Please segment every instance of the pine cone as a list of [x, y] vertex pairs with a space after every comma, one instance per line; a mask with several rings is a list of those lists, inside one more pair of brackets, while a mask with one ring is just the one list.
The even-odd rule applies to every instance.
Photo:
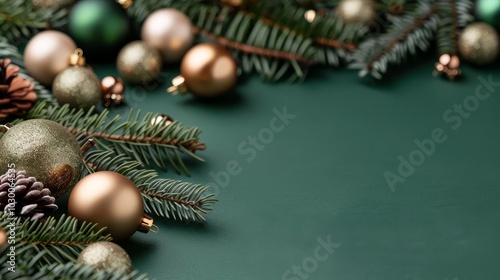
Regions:
[[[53, 212], [59, 208], [55, 203], [54, 205], [55, 199], [51, 194], [50, 190], [44, 187], [42, 183], [37, 181], [34, 177], [26, 177], [26, 171], [20, 171], [16, 173], [16, 177], [9, 178], [9, 173], [0, 176], [0, 208], [6, 212], [12, 209], [16, 216], [29, 218], [30, 216], [32, 220], [37, 220]], [[9, 203], [9, 188], [14, 184], [15, 203]], [[13, 180], [12, 183], [9, 179]]]
[[21, 116], [25, 114], [30, 110], [37, 99], [37, 95], [34, 91], [34, 84], [30, 82], [30, 81], [18, 76], [19, 72], [19, 67], [12, 64], [10, 59], [0, 59], [0, 119], [12, 116]]

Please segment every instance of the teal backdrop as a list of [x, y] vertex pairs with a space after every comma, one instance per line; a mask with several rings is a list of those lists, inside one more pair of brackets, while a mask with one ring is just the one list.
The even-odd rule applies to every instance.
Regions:
[[[203, 225], [182, 223], [155, 219], [161, 231], [157, 234], [136, 234], [123, 246], [131, 255], [135, 268], [157, 279], [187, 280], [196, 279], [229, 279], [416, 280], [463, 280], [498, 279], [500, 274], [500, 207], [499, 170], [500, 68], [482, 69], [464, 66], [465, 79], [455, 82], [432, 77], [433, 58], [427, 59], [404, 66], [405, 71], [379, 82], [370, 79], [360, 80], [354, 71], [325, 69], [312, 72], [304, 83], [267, 84], [254, 77], [241, 81], [232, 97], [216, 103], [203, 103], [190, 96], [169, 96], [165, 91], [176, 71], [163, 72], [166, 81], [146, 93], [128, 88], [127, 95], [129, 106], [138, 109], [166, 113], [178, 120], [202, 128], [202, 139], [209, 147], [200, 154], [207, 163], [187, 161], [192, 177], [178, 175], [172, 171], [164, 172], [163, 176], [214, 185], [220, 200]], [[100, 77], [117, 74], [115, 65], [92, 65]], [[114, 113], [125, 113], [129, 108], [119, 108]], [[487, 85], [488, 78], [498, 82]]]

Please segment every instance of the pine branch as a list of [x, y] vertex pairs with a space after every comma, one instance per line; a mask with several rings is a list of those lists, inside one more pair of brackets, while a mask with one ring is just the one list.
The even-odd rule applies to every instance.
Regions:
[[200, 161], [205, 161], [194, 153], [205, 149], [205, 145], [198, 140], [201, 132], [198, 128], [186, 126], [177, 121], [165, 126], [167, 121], [166, 117], [160, 122], [152, 124], [152, 120], [156, 119], [160, 114], [146, 113], [141, 119], [141, 112], [131, 110], [125, 120], [119, 115], [111, 119], [107, 109], [97, 114], [92, 108], [88, 111], [70, 109], [68, 105], [60, 107], [44, 103], [40, 103], [31, 110], [26, 118], [33, 119], [47, 119], [55, 121], [66, 127], [72, 133], [76, 135], [82, 134], [92, 137], [104, 147], [114, 150], [119, 153], [130, 155], [143, 165], [154, 165], [164, 169], [168, 168], [166, 162], [178, 173], [182, 170], [189, 176], [189, 172], [183, 162], [180, 154], [185, 154]]
[[437, 36], [438, 49], [440, 54], [458, 55], [458, 47], [457, 45], [459, 33], [461, 29], [474, 20], [473, 11], [474, 3], [470, 0], [443, 0], [438, 3], [440, 24], [438, 29]]
[[[16, 259], [27, 260], [35, 256], [39, 256], [33, 265], [39, 266], [51, 264], [55, 263], [62, 264], [69, 262], [74, 262], [79, 254], [88, 244], [99, 241], [111, 241], [110, 235], [104, 235], [105, 227], [99, 231], [95, 230], [96, 224], [83, 222], [80, 226], [79, 223], [75, 218], [63, 216], [59, 218], [50, 217], [44, 222], [24, 220], [23, 222], [20, 218], [11, 216], [6, 212], [0, 212], [0, 227], [10, 231], [11, 222], [15, 224], [14, 232], [15, 232]], [[42, 256], [37, 254], [43, 253]]]
[[46, 9], [34, 9], [31, 0], [0, 0], [0, 33], [4, 36], [11, 42], [18, 45], [24, 40], [34, 34], [38, 31], [50, 27], [59, 27], [63, 25], [65, 20], [64, 18], [67, 13], [66, 10]]
[[182, 220], [198, 222], [206, 221], [204, 215], [211, 210], [214, 203], [218, 201], [213, 193], [208, 193], [210, 188], [202, 185], [173, 180], [158, 178], [158, 173], [154, 170], [143, 169], [140, 163], [131, 159], [125, 155], [110, 151], [100, 150], [99, 147], [87, 153], [85, 157], [85, 161], [89, 168], [95, 171], [100, 171], [105, 170], [117, 172], [131, 179], [137, 186], [141, 192], [145, 206], [145, 212], [149, 214], [155, 214], [161, 217], [171, 218], [177, 220]]
[[359, 75], [363, 77], [369, 74], [378, 79], [381, 79], [383, 74], [386, 73], [389, 64], [400, 64], [410, 55], [414, 55], [418, 49], [424, 51], [430, 46], [430, 42], [433, 37], [438, 25], [437, 5], [432, 5], [425, 2], [419, 2], [416, 10], [402, 16], [392, 18], [392, 24], [386, 33], [367, 40], [361, 44], [359, 48], [352, 56], [353, 60], [349, 68], [354, 69], [360, 69]]
[[22, 275], [25, 277], [29, 276], [31, 280], [58, 280], [62, 279], [81, 280], [146, 280], [151, 279], [145, 274], [139, 275], [139, 271], [135, 271], [129, 274], [123, 272], [110, 270], [98, 270], [92, 267], [73, 263], [68, 263], [66, 264], [53, 264], [42, 267], [38, 272], [33, 270], [27, 275]]
[[38, 96], [38, 100], [47, 102], [53, 104], [57, 104], [56, 99], [52, 95], [50, 91], [33, 78], [27, 74], [27, 72], [24, 66], [23, 57], [19, 52], [18, 48], [13, 45], [7, 42], [7, 38], [0, 36], [0, 58], [7, 58], [11, 59], [13, 64], [19, 66], [20, 70], [20, 76], [28, 80], [34, 84], [34, 89]]

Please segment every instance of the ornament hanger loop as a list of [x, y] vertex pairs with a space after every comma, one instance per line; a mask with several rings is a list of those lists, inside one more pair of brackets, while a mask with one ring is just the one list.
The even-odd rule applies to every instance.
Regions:
[[69, 57], [69, 65], [72, 66], [84, 66], [86, 62], [85, 59], [85, 57], [83, 55], [83, 51], [81, 48], [77, 48]]
[[4, 134], [12, 127], [8, 124], [5, 125], [0, 125], [0, 132]]
[[154, 224], [153, 224], [150, 230], [152, 232], [156, 234], [159, 233], [160, 230], [158, 226]]

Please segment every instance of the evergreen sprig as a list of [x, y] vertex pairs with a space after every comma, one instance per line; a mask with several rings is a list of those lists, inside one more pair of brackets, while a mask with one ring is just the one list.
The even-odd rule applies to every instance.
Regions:
[[0, 34], [6, 37], [9, 42], [19, 45], [23, 39], [26, 39], [31, 36], [39, 30], [51, 27], [61, 27], [65, 22], [65, 15], [68, 13], [63, 9], [51, 9], [53, 8], [36, 9], [33, 7], [32, 0], [0, 0]]
[[437, 33], [437, 41], [439, 54], [443, 54], [458, 55], [458, 48], [457, 44], [460, 30], [470, 23], [474, 21], [473, 11], [474, 3], [470, 0], [443, 0], [438, 2], [439, 16], [439, 27]]
[[197, 127], [190, 127], [176, 121], [166, 126], [167, 117], [158, 122], [154, 121], [160, 114], [147, 113], [142, 116], [139, 109], [136, 113], [132, 108], [126, 118], [118, 115], [113, 118], [109, 117], [109, 110], [105, 109], [100, 114], [91, 109], [87, 111], [72, 109], [67, 105], [59, 106], [42, 102], [36, 105], [28, 114], [27, 119], [46, 119], [55, 121], [68, 128], [69, 131], [76, 135], [82, 134], [90, 136], [108, 150], [113, 150], [120, 154], [128, 154], [143, 165], [154, 165], [166, 170], [168, 162], [176, 172], [180, 173], [181, 168], [188, 175], [190, 174], [182, 159], [181, 154], [185, 154], [200, 161], [205, 161], [194, 153], [198, 150], [205, 150], [205, 145], [198, 140], [201, 132]]
[[63, 215], [59, 218], [49, 217], [45, 222], [24, 220], [24, 221], [18, 217], [12, 217], [6, 212], [0, 212], [0, 227], [8, 231], [11, 229], [11, 225], [14, 224], [15, 244], [10, 245], [16, 247], [16, 258], [20, 260], [34, 260], [31, 266], [38, 267], [55, 263], [60, 264], [64, 264], [68, 262], [74, 262], [82, 250], [91, 243], [101, 241], [110, 241], [112, 238], [104, 233], [106, 229], [96, 230], [96, 224], [84, 222], [80, 224], [77, 219]]
[[387, 71], [390, 64], [400, 64], [410, 55], [415, 55], [418, 49], [424, 51], [428, 49], [436, 31], [439, 23], [436, 4], [430, 4], [426, 2], [420, 2], [415, 11], [411, 11], [400, 17], [391, 17], [391, 25], [386, 33], [370, 38], [362, 43], [352, 57], [353, 61], [348, 68], [360, 70], [359, 75], [363, 77], [369, 74], [377, 79], [381, 79], [383, 75]]
[[85, 161], [91, 171], [96, 171], [107, 170], [116, 172], [129, 178], [136, 184], [142, 195], [145, 207], [145, 212], [149, 214], [155, 214], [161, 217], [171, 218], [176, 220], [200, 222], [205, 221], [204, 215], [211, 210], [214, 203], [218, 201], [213, 193], [209, 192], [209, 187], [176, 180], [158, 178], [158, 173], [154, 170], [143, 169], [141, 163], [130, 158], [124, 155], [117, 154], [112, 151], [100, 150], [99, 147], [87, 153], [85, 157]]

